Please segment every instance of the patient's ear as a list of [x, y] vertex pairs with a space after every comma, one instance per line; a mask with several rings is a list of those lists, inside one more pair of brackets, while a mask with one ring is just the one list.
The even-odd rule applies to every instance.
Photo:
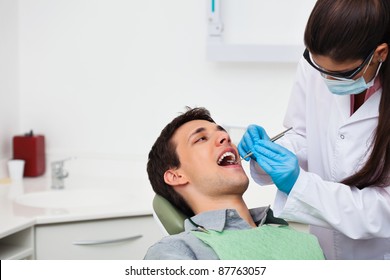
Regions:
[[166, 184], [173, 186], [177, 186], [184, 185], [188, 183], [188, 180], [186, 176], [181, 173], [178, 169], [168, 169], [164, 174], [164, 180]]

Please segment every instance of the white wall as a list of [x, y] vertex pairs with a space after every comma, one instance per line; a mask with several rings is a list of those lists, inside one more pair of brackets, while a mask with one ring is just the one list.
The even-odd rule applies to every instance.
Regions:
[[18, 80], [18, 9], [18, 2], [10, 0], [0, 0], [0, 176], [3, 176], [4, 171], [3, 164], [4, 160], [12, 157], [12, 136], [19, 132], [19, 103]]
[[20, 80], [22, 123], [22, 130], [33, 129], [46, 135], [48, 153], [76, 154], [81, 153], [120, 155], [146, 154], [163, 126], [180, 112], [184, 111], [184, 105], [207, 107], [219, 123], [245, 126], [250, 123], [260, 123], [267, 127], [271, 133], [279, 131], [296, 65], [246, 64], [219, 64], [206, 61], [205, 56], [206, 32], [206, 1], [194, 0], [187, 1], [175, 0], [166, 1], [150, 0], [139, 1], [117, 0], [112, 1], [104, 0], [93, 1], [81, 0], [20, 0], [20, 51], [21, 71]]

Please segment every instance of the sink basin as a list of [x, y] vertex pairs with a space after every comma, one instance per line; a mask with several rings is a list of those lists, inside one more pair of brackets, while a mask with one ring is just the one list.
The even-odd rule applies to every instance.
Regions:
[[15, 199], [16, 203], [28, 206], [44, 208], [74, 208], [98, 206], [115, 205], [126, 203], [130, 203], [132, 196], [130, 192], [121, 190], [107, 189], [92, 189], [72, 190], [68, 190], [55, 190], [40, 192], [28, 193], [20, 196]]

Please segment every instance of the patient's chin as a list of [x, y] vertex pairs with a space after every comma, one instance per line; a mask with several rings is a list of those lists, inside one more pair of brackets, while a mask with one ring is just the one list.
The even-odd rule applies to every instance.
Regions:
[[235, 189], [243, 193], [248, 189], [249, 183], [249, 179], [246, 177], [242, 177], [244, 178], [241, 178], [235, 182]]

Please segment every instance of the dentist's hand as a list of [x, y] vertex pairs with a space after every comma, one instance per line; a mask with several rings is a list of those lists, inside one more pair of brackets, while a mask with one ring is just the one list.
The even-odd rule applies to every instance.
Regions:
[[300, 169], [299, 165], [298, 160], [295, 154], [291, 152], [287, 149], [281, 146], [270, 141], [259, 140], [252, 150], [253, 154], [252, 156], [256, 161], [262, 168], [272, 179], [277, 188], [284, 193], [289, 194], [297, 179], [299, 175]]
[[[239, 153], [242, 158], [248, 153], [253, 151], [255, 145], [261, 140], [268, 140], [270, 139], [265, 130], [261, 126], [255, 125], [249, 125], [247, 129], [241, 140], [238, 145], [238, 149]], [[250, 157], [249, 157], [244, 160], [249, 161]]]

